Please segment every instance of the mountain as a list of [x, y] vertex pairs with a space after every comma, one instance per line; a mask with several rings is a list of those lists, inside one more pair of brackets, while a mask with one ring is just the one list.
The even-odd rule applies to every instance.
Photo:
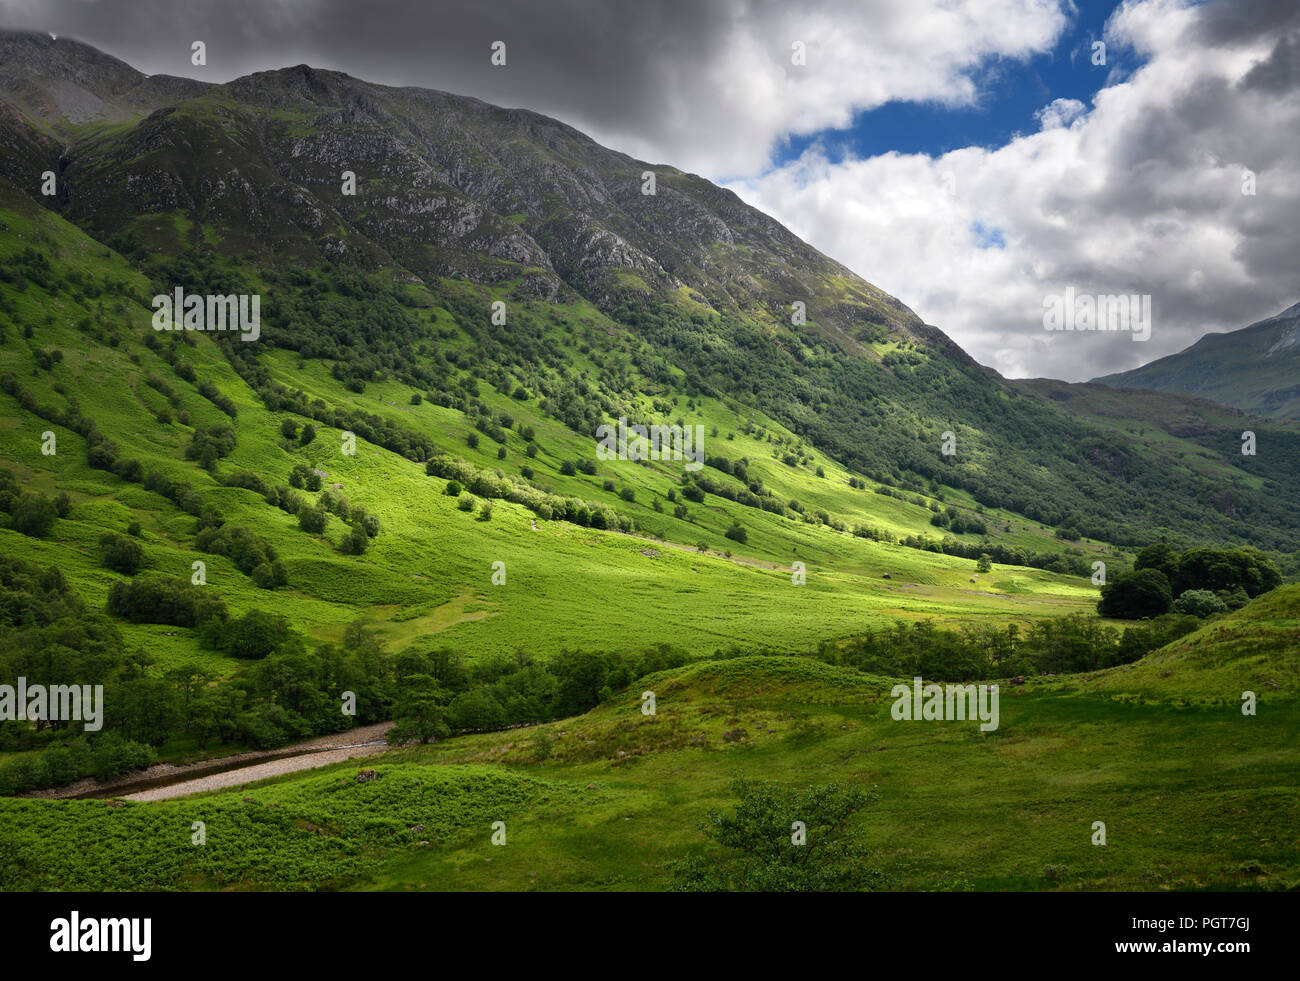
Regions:
[[[709, 181], [602, 147], [563, 122], [446, 93], [387, 87], [301, 65], [213, 85], [149, 76], [74, 40], [0, 33], [0, 683], [102, 686], [100, 729], [69, 719], [0, 721], [0, 889], [669, 888], [672, 861], [731, 861], [698, 830], [745, 768], [798, 790], [813, 782], [880, 787], [881, 799], [861, 825], [885, 886], [914, 889], [1293, 887], [1293, 786], [1296, 586], [1263, 591], [1300, 565], [1300, 429], [1188, 395], [1000, 378], [896, 300]], [[375, 760], [277, 777], [274, 783], [173, 801], [41, 800], [42, 795], [124, 792], [95, 781], [149, 779], [151, 762], [227, 768], [231, 751], [279, 749], [315, 736], [360, 743], [357, 726], [386, 723], [408, 744]], [[1206, 621], [1179, 614], [1124, 625], [1098, 616], [1098, 570], [1119, 579], [1148, 542], [1182, 585], [1184, 559], [1159, 540], [1228, 547], [1186, 553], [1239, 615]], [[925, 735], [892, 716], [894, 675], [1001, 684], [1001, 728], [985, 732], [969, 717]], [[175, 292], [259, 301], [259, 335], [154, 329], [154, 300]], [[597, 447], [599, 427], [620, 421], [692, 428], [704, 458], [611, 458]], [[1097, 859], [1079, 814], [1167, 828], [1159, 846]], [[1228, 725], [1246, 686], [1259, 693], [1260, 717]], [[216, 820], [204, 849], [176, 831]], [[493, 849], [485, 830], [508, 820], [511, 848]], [[1259, 453], [1241, 455], [1243, 429], [1256, 431]]]
[[[1296, 540], [1300, 435], [1286, 427], [1260, 434], [1274, 452], [1242, 457], [1237, 422], [1218, 419], [1142, 443], [997, 376], [895, 299], [804, 243], [777, 222], [702, 178], [606, 149], [559, 120], [425, 89], [387, 87], [301, 65], [211, 86], [145, 75], [75, 40], [9, 32], [0, 39], [0, 173], [8, 175], [6, 200], [36, 201], [106, 247], [97, 290], [113, 297], [114, 317], [96, 307], [78, 342], [86, 351], [148, 309], [151, 296], [173, 292], [259, 294], [266, 323], [260, 345], [217, 344], [230, 368], [268, 410], [335, 414], [372, 386], [399, 382], [489, 433], [505, 411], [480, 396], [479, 384], [538, 398], [538, 412], [588, 440], [608, 419], [683, 420], [707, 403], [769, 437], [767, 454], [787, 468], [811, 470], [814, 449], [865, 481], [933, 503], [946, 497], [1091, 539], [1136, 545], [1158, 534], [1284, 549]], [[731, 492], [760, 512], [804, 516], [806, 506], [758, 481], [742, 480]], [[383, 444], [420, 463], [439, 446], [440, 433], [388, 423]], [[326, 366], [339, 389], [304, 392], [277, 353]], [[722, 437], [710, 450], [731, 478], [734, 458]], [[27, 239], [30, 265], [61, 258]], [[40, 194], [42, 173], [57, 172], [57, 194]], [[16, 378], [35, 351], [15, 351]], [[490, 314], [496, 302], [510, 309], [504, 324]], [[844, 520], [827, 506], [823, 523]]]
[[1146, 389], [1187, 394], [1210, 399], [1257, 415], [1291, 421], [1300, 421], [1300, 302], [1276, 315], [1232, 332], [1207, 334], [1185, 350], [1131, 370], [1103, 376], [1092, 380], [1116, 388]]

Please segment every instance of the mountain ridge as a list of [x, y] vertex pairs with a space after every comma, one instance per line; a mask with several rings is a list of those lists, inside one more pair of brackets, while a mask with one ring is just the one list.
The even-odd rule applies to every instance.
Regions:
[[1149, 389], [1206, 398], [1258, 415], [1292, 422], [1300, 421], [1300, 301], [1274, 315], [1233, 331], [1208, 333], [1183, 350], [1135, 368], [1094, 378], [1092, 382], [1116, 388]]

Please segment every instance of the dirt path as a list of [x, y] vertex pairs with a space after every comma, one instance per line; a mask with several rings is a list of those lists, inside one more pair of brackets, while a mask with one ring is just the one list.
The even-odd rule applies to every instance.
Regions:
[[161, 763], [112, 781], [102, 783], [89, 777], [65, 786], [30, 792], [24, 796], [58, 799], [119, 797], [134, 800], [158, 800], [211, 789], [233, 786], [274, 775], [322, 766], [354, 757], [371, 755], [386, 749], [385, 736], [392, 723], [384, 722], [323, 736], [274, 750], [246, 752], [183, 764]]
[[123, 795], [120, 799], [138, 801], [158, 801], [206, 791], [232, 787], [288, 773], [311, 769], [383, 752], [389, 747], [382, 740], [376, 744], [365, 744], [327, 750], [314, 750], [299, 755], [282, 758]]

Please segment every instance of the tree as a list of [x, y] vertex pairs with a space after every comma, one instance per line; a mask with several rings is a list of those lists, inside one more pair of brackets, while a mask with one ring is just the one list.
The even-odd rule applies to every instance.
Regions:
[[51, 532], [58, 516], [57, 504], [43, 496], [28, 492], [22, 495], [13, 509], [11, 523], [12, 529], [30, 537], [45, 537]]
[[318, 507], [302, 507], [298, 513], [300, 529], [310, 534], [323, 534], [328, 521], [329, 514], [324, 508]]
[[1124, 619], [1140, 619], [1159, 616], [1169, 611], [1173, 599], [1168, 577], [1157, 569], [1146, 568], [1117, 576], [1101, 587], [1101, 597], [1097, 607], [1099, 614], [1105, 617]]
[[303, 647], [300, 640], [285, 617], [266, 613], [259, 610], [250, 610], [241, 617], [231, 621], [224, 627], [220, 648], [237, 657], [249, 659], [261, 659], [272, 653], [286, 653], [295, 652]]
[[709, 859], [699, 856], [669, 865], [677, 891], [838, 891], [870, 888], [881, 876], [869, 864], [858, 835], [850, 829], [854, 817], [875, 799], [861, 788], [834, 783], [795, 790], [770, 782], [740, 778], [731, 785], [740, 802], [730, 815], [711, 810], [700, 828], [711, 841], [731, 851]]
[[1208, 590], [1187, 590], [1180, 595], [1173, 605], [1176, 612], [1203, 618], [1213, 615], [1226, 612], [1228, 608], [1226, 603], [1214, 593]]
[[107, 532], [99, 540], [103, 563], [106, 567], [127, 575], [134, 575], [144, 563], [145, 553], [140, 543], [132, 538]]
[[991, 571], [992, 567], [992, 561], [990, 556], [986, 553], [982, 553], [977, 562], [977, 567], [976, 571], [980, 573], [987, 573]]
[[447, 722], [448, 708], [448, 698], [446, 690], [429, 674], [417, 673], [404, 676], [399, 686], [399, 694], [393, 708], [395, 724], [388, 732], [387, 741], [394, 745], [415, 740], [425, 743], [450, 735], [450, 727]]
[[1172, 544], [1165, 539], [1161, 540], [1145, 547], [1138, 552], [1134, 564], [1134, 570], [1152, 568], [1161, 571], [1171, 582], [1175, 579], [1179, 563], [1179, 553]]

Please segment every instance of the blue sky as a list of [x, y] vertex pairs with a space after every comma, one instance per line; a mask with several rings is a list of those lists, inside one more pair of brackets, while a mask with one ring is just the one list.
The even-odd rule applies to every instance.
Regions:
[[[388, 84], [428, 86], [551, 115], [642, 162], [671, 166], [719, 182], [947, 333], [976, 359], [1010, 376], [1044, 376], [1081, 380], [1134, 366], [1187, 347], [1208, 331], [1232, 330], [1276, 313], [1299, 300], [1300, 196], [1300, 2], [1296, 0], [656, 0], [648, 4], [579, 0], [367, 0], [363, 17], [348, 0], [0, 0], [0, 23], [79, 37], [144, 70], [223, 81], [254, 71], [305, 63]], [[1077, 293], [1151, 295], [1155, 321], [1144, 344], [1118, 333], [1049, 333], [1043, 326], [1044, 302], [1072, 287]], [[509, 67], [491, 65], [490, 44], [500, 37], [509, 43]], [[191, 65], [190, 43], [206, 40], [208, 65]], [[1107, 41], [1107, 66], [1092, 65], [1091, 42]], [[796, 43], [806, 44], [806, 72], [790, 59]], [[1245, 173], [1257, 179], [1257, 193], [1242, 192]]]
[[1075, 0], [1076, 13], [1052, 50], [1026, 59], [993, 58], [975, 75], [982, 99], [978, 105], [950, 107], [934, 102], [924, 103], [893, 101], [871, 111], [857, 113], [852, 129], [826, 129], [812, 134], [789, 136], [774, 147], [772, 163], [778, 167], [796, 159], [815, 144], [835, 163], [847, 154], [864, 158], [890, 152], [938, 155], [963, 147], [977, 146], [991, 149], [1005, 144], [1019, 133], [1032, 132], [1040, 128], [1034, 114], [1056, 99], [1075, 99], [1089, 107], [1092, 96], [1119, 72], [1130, 73], [1138, 64], [1132, 51], [1108, 45], [1106, 68], [1092, 65], [1092, 43], [1101, 39], [1105, 22], [1118, 5], [1112, 0]]

